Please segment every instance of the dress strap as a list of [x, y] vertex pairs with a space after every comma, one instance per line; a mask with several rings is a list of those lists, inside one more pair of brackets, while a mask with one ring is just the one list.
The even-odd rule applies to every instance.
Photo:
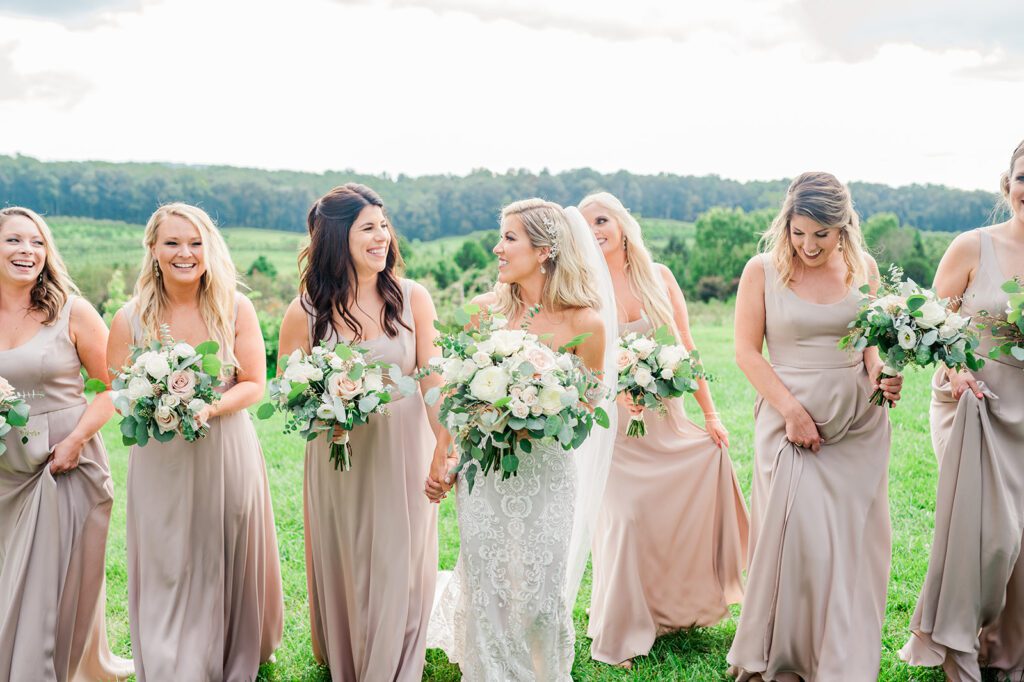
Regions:
[[[411, 301], [413, 281], [409, 279], [401, 278], [400, 283], [403, 299], [403, 306], [401, 316], [402, 321], [412, 329], [412, 332], [415, 336], [415, 324]], [[405, 329], [399, 326], [400, 334]]]

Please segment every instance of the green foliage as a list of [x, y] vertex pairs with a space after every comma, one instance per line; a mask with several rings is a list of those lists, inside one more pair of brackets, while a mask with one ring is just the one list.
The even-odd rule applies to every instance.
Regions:
[[898, 216], [893, 213], [881, 213], [873, 216], [862, 224], [862, 231], [870, 252], [877, 260], [880, 272], [887, 272], [894, 265], [900, 266], [907, 277], [925, 286], [929, 286], [938, 263], [938, 258], [930, 258], [925, 248], [924, 238], [919, 230], [906, 225], [901, 226]]
[[277, 277], [278, 270], [271, 261], [264, 254], [260, 254], [252, 263], [246, 272], [247, 276], [252, 276], [255, 272], [259, 272], [272, 279]]
[[115, 268], [112, 272], [108, 283], [106, 297], [102, 305], [102, 311], [103, 317], [107, 325], [110, 325], [116, 312], [131, 298], [126, 290], [126, 286], [123, 274], [120, 268]]
[[455, 255], [455, 262], [457, 266], [463, 270], [479, 269], [487, 266], [491, 258], [478, 241], [471, 239], [467, 239], [462, 245]]

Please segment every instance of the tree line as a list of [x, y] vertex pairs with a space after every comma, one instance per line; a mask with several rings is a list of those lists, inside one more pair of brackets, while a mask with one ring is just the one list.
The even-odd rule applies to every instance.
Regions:
[[[158, 163], [44, 162], [25, 156], [0, 156], [0, 203], [25, 205], [46, 214], [87, 217], [143, 224], [158, 205], [170, 201], [184, 201], [202, 206], [223, 226], [245, 226], [303, 232], [306, 214], [313, 201], [333, 186], [352, 181], [369, 185], [381, 194], [398, 229], [409, 239], [427, 240], [495, 227], [500, 208], [509, 201], [537, 195], [564, 205], [575, 204], [587, 194], [599, 190], [612, 192], [637, 215], [691, 222], [714, 207], [729, 207], [749, 212], [779, 206], [789, 180], [739, 182], [715, 176], [640, 175], [622, 171], [605, 174], [586, 168], [556, 173], [513, 170], [501, 174], [481, 169], [464, 176], [432, 175], [417, 177], [361, 174], [351, 171], [309, 173], [216, 166], [188, 166]], [[928, 231], [958, 231], [988, 223], [999, 198], [994, 193], [954, 189], [937, 185], [886, 186], [882, 184], [853, 182], [850, 187], [858, 210], [865, 219], [880, 213], [893, 213], [901, 222]]]

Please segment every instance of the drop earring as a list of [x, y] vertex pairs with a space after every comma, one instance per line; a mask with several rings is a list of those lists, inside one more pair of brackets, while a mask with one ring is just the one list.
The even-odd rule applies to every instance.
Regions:
[[540, 269], [540, 273], [542, 274], [546, 274], [546, 270], [543, 264], [541, 264]]
[[154, 260], [153, 263], [153, 268], [154, 276], [158, 279], [162, 278], [161, 277], [159, 266], [156, 260]]

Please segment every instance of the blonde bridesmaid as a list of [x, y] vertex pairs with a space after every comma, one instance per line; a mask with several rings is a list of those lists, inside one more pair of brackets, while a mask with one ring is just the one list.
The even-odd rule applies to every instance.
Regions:
[[[424, 665], [426, 628], [434, 594], [438, 558], [436, 509], [422, 493], [436, 447], [443, 466], [448, 439], [429, 415], [419, 392], [391, 402], [389, 417], [376, 417], [351, 432], [352, 469], [339, 472], [329, 460], [329, 439], [324, 436], [306, 444], [304, 496], [307, 581], [314, 657], [329, 667], [333, 681], [421, 680]], [[333, 189], [314, 203], [307, 216], [310, 243], [301, 255], [301, 295], [288, 307], [280, 331], [280, 355], [282, 359], [297, 349], [307, 352], [322, 342], [353, 342], [368, 349], [376, 359], [396, 365], [409, 376], [436, 354], [433, 301], [422, 286], [400, 276], [403, 265], [396, 236], [379, 196], [366, 186], [351, 183]]]
[[90, 376], [106, 379], [106, 326], [91, 305], [77, 294], [46, 223], [35, 212], [18, 206], [0, 209], [0, 377], [0, 391], [16, 391], [26, 397], [32, 412], [24, 445], [17, 429], [5, 436], [7, 450], [0, 458], [0, 680], [76, 681], [125, 680], [132, 672], [132, 664], [111, 654], [105, 628], [105, 552], [113, 495], [108, 459], [99, 431], [114, 410], [106, 393], [87, 404], [81, 372], [83, 366]]
[[[731, 675], [741, 680], [873, 682], [878, 677], [891, 539], [887, 492], [890, 433], [887, 409], [868, 403], [883, 365], [874, 347], [857, 354], [836, 349], [857, 311], [864, 282], [877, 289], [878, 268], [866, 251], [848, 190], [831, 174], [815, 172], [802, 174], [791, 183], [780, 211], [765, 238], [766, 252], [750, 259], [742, 274], [737, 301], [735, 329], [737, 363], [758, 393], [755, 409], [755, 454], [748, 584], [736, 635], [728, 657]], [[903, 380], [896, 378], [880, 382], [887, 399], [898, 400]], [[761, 354], [766, 341], [770, 362]]]
[[[941, 369], [934, 377], [931, 410], [932, 439], [939, 466], [934, 539], [926, 579], [911, 622], [912, 635], [899, 655], [912, 665], [942, 666], [951, 681], [981, 681], [981, 667], [992, 668], [1007, 679], [1024, 679], [1024, 563], [1021, 559], [1024, 512], [1024, 363], [1003, 355], [974, 373]], [[965, 232], [953, 241], [935, 273], [937, 295], [961, 301], [960, 314], [971, 317], [983, 310], [996, 316], [1008, 308], [1008, 296], [1000, 286], [1012, 277], [1024, 278], [1024, 141], [1014, 150], [1000, 186], [1011, 215], [1006, 222]], [[983, 332], [981, 350], [985, 354], [993, 346], [989, 332]]]
[[[592, 639], [591, 656], [596, 660], [629, 668], [631, 658], [648, 654], [658, 635], [682, 628], [711, 626], [730, 615], [728, 605], [742, 601], [742, 571], [746, 563], [748, 512], [728, 454], [728, 434], [715, 408], [707, 382], [701, 381], [695, 397], [704, 413], [704, 430], [687, 418], [681, 400], [666, 401], [667, 415], [646, 415], [647, 433], [642, 439], [625, 436], [631, 411], [641, 411], [620, 401], [615, 451], [593, 542], [593, 582], [588, 633]], [[669, 268], [652, 262], [638, 224], [617, 198], [605, 192], [587, 196], [578, 206], [591, 227], [609, 267], [618, 308], [619, 335], [667, 326], [687, 349], [694, 349], [684, 297]]]
[[129, 614], [138, 682], [172, 680], [241, 682], [255, 679], [261, 662], [267, 661], [282, 639], [283, 598], [274, 522], [262, 450], [247, 408], [263, 397], [265, 382], [265, 349], [252, 302], [237, 292], [236, 272], [222, 236], [204, 210], [178, 202], [158, 208], [145, 227], [143, 263], [132, 300], [114, 316], [107, 353], [111, 368], [123, 366], [131, 348], [159, 339], [161, 325], [167, 325], [173, 338], [194, 346], [210, 338], [220, 344], [219, 354], [226, 365], [220, 399], [198, 416], [210, 426], [208, 435], [190, 444], [179, 436], [166, 443], [151, 441], [131, 449], [128, 474], [127, 527]]

